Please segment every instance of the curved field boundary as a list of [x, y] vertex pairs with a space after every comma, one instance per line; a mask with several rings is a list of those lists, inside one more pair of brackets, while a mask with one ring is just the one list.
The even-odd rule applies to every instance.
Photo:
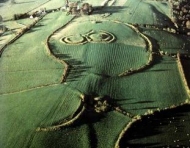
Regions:
[[138, 115], [132, 118], [132, 119], [121, 132], [119, 135], [119, 136], [115, 144], [115, 148], [120, 148], [120, 142], [122, 138], [123, 138], [126, 133], [131, 127], [134, 123], [139, 121], [143, 119], [142, 118], [147, 116], [154, 115], [155, 113], [164, 111], [173, 109], [179, 107], [183, 106], [184, 105], [189, 105], [190, 103], [190, 101], [184, 101], [186, 102], [177, 105], [173, 105], [169, 107], [167, 107], [163, 109], [158, 109], [153, 111], [152, 109], [152, 111], [148, 111], [143, 115], [140, 116]]
[[117, 106], [117, 107], [112, 108], [117, 112], [123, 114], [124, 116], [128, 116], [129, 118], [133, 118], [134, 116], [132, 113], [128, 112]]
[[152, 64], [153, 60], [153, 56], [152, 51], [153, 53], [153, 47], [151, 41], [147, 38], [149, 37], [147, 37], [142, 33], [137, 29], [139, 28], [136, 28], [136, 27], [132, 25], [127, 23], [123, 23], [119, 21], [112, 21], [115, 23], [123, 24], [129, 27], [142, 37], [145, 41], [147, 48], [148, 48], [147, 51], [149, 51], [150, 55], [148, 61], [145, 65], [141, 66], [138, 68], [134, 70], [127, 70], [123, 72], [118, 75], [120, 77], [129, 75], [142, 71], [147, 68]]
[[39, 127], [35, 130], [38, 132], [43, 131], [41, 132], [46, 132], [58, 130], [61, 128], [70, 126], [71, 125], [80, 118], [83, 113], [84, 113], [85, 109], [84, 105], [83, 104], [81, 100], [81, 103], [78, 109], [82, 108], [81, 109], [80, 112], [73, 118], [70, 120], [61, 124], [53, 126], [41, 128], [42, 127]]
[[33, 27], [41, 20], [42, 20], [45, 15], [41, 16], [38, 20], [35, 21], [31, 24], [21, 30], [15, 37], [5, 44], [0, 48], [0, 56], [1, 58], [2, 54], [8, 45], [12, 44], [13, 43], [28, 31]]
[[134, 119], [131, 120], [133, 121], [130, 121], [127, 125], [122, 131], [119, 135], [119, 137], [116, 142], [115, 147], [116, 148], [120, 148], [120, 141], [123, 137], [126, 132], [132, 125], [134, 123], [139, 120], [141, 119], [136, 120]]
[[180, 75], [184, 84], [186, 90], [189, 97], [190, 99], [190, 89], [187, 82], [184, 72], [180, 57], [180, 53], [178, 53], [177, 56], [177, 63]]
[[70, 20], [65, 24], [54, 31], [50, 34], [46, 40], [45, 44], [47, 51], [50, 57], [51, 56], [53, 58], [57, 61], [63, 64], [65, 68], [64, 67], [64, 71], [61, 81], [61, 83], [65, 82], [66, 78], [68, 74], [68, 71], [70, 67], [70, 65], [63, 60], [62, 60], [54, 55], [51, 48], [50, 47], [49, 41], [52, 36], [57, 32], [65, 27], [73, 21], [76, 17], [77, 16], [75, 16], [70, 19], [72, 20]]

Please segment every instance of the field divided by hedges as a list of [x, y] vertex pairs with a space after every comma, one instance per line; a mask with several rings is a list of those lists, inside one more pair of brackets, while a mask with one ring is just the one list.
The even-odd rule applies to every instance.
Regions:
[[111, 112], [107, 114], [106, 115], [101, 121], [101, 122], [94, 123], [93, 126], [95, 130], [97, 138], [97, 147], [104, 147], [106, 145], [107, 148], [112, 148], [115, 144], [117, 140], [118, 137], [119, 139], [119, 135], [124, 128], [129, 122], [131, 119], [123, 115], [116, 112]]
[[123, 78], [118, 78], [120, 79], [113, 78], [102, 80], [101, 85], [100, 89], [99, 87], [100, 94], [108, 94], [117, 100], [122, 108], [132, 113], [137, 114], [143, 114], [149, 110], [155, 110], [164, 108], [169, 107], [173, 105], [177, 105], [184, 102], [188, 97], [185, 90], [184, 86], [177, 67], [177, 62], [173, 59], [169, 57], [163, 57], [163, 59], [160, 59], [159, 63], [148, 70]]
[[79, 92], [73, 90], [66, 87], [62, 85], [51, 87], [47, 87], [30, 91], [28, 91], [21, 93], [17, 93], [9, 95], [0, 95], [0, 113], [1, 117], [0, 128], [1, 135], [0, 139], [2, 147], [28, 147], [31, 143], [32, 137], [36, 134], [35, 130], [39, 127], [43, 127], [50, 126], [58, 122], [62, 122], [66, 119], [72, 118], [73, 115], [79, 106], [81, 101]]
[[[153, 1], [135, 0], [137, 1], [131, 0], [127, 0], [127, 2], [122, 6], [118, 8], [116, 7], [109, 8], [108, 6], [105, 10], [110, 11], [111, 8], [113, 12], [115, 10], [116, 12], [112, 14], [111, 18], [115, 20], [119, 20], [124, 22], [142, 24], [155, 24], [171, 25], [171, 22], [169, 18], [167, 17], [170, 15], [169, 12], [169, 7], [167, 3], [167, 2], [164, 4], [159, 1]], [[169, 21], [164, 21], [162, 20], [166, 19]]]
[[[148, 60], [150, 52], [148, 53], [146, 48], [145, 41], [134, 31], [125, 25], [123, 24], [119, 24], [105, 21], [99, 24], [92, 25], [90, 22], [84, 22], [76, 26], [77, 23], [72, 23], [67, 27], [58, 32], [50, 39], [50, 43], [53, 54], [58, 57], [66, 61], [70, 65], [74, 67], [73, 69], [80, 72], [82, 70], [89, 73], [89, 72], [97, 74], [104, 75], [116, 76], [121, 73], [127, 70], [132, 69], [136, 69], [141, 66], [146, 64]], [[59, 41], [63, 37], [73, 35], [79, 35], [79, 34], [83, 35], [87, 33], [91, 30], [97, 32], [104, 29], [109, 32], [114, 34], [117, 40], [113, 43], [108, 44], [104, 43], [87, 43], [83, 45], [67, 45]], [[113, 28], [108, 28], [109, 24], [113, 26]], [[80, 30], [77, 28], [81, 28]], [[118, 28], [117, 30], [114, 28]]]
[[[176, 59], [165, 56], [155, 55], [154, 61], [150, 68], [125, 77], [110, 77], [128, 69], [137, 68], [142, 65], [146, 64], [150, 56], [146, 48], [145, 41], [133, 30], [123, 24], [112, 23], [107, 20], [93, 24], [89, 21], [84, 23], [83, 18], [76, 19], [65, 28], [50, 38], [50, 47], [53, 54], [54, 58], [50, 55], [49, 49], [45, 47], [46, 40], [53, 31], [67, 23], [73, 17], [67, 16], [61, 12], [56, 12], [47, 15], [38, 25], [28, 32], [13, 44], [6, 48], [0, 60], [0, 76], [4, 78], [0, 82], [0, 114], [1, 118], [0, 123], [0, 147], [38, 147], [42, 148], [51, 147], [76, 147], [74, 148], [104, 147], [113, 148], [115, 144], [124, 128], [133, 120], [126, 116], [118, 112], [112, 111], [100, 114], [96, 117], [89, 111], [74, 124], [54, 131], [43, 132], [35, 130], [40, 127], [44, 128], [67, 122], [72, 119], [81, 104], [80, 91], [84, 94], [90, 94], [95, 93], [99, 96], [109, 95], [122, 110], [137, 115], [143, 115], [159, 109], [166, 109], [173, 105], [175, 106], [185, 102], [188, 97], [178, 70]], [[112, 13], [110, 18], [133, 23], [145, 23], [155, 24], [158, 19], [167, 15], [167, 5], [158, 5], [162, 7], [156, 8], [158, 2], [152, 2], [151, 6], [148, 1], [140, 1], [128, 0], [124, 7]], [[66, 35], [72, 35], [78, 33], [78, 35], [87, 33], [92, 29], [98, 32], [100, 28], [114, 34], [116, 38], [115, 42], [108, 44], [92, 43], [76, 46], [72, 45], [68, 46], [60, 42], [60, 39]], [[70, 64], [69, 75], [66, 82], [59, 84], [64, 72], [64, 65], [55, 58], [63, 60]], [[172, 44], [171, 48], [178, 47], [177, 44], [184, 44], [177, 38], [166, 34], [171, 40], [168, 45]], [[165, 39], [159, 33], [155, 38], [162, 39], [159, 44], [163, 43]], [[153, 37], [151, 33], [144, 32]]]
[[[82, 65], [88, 67], [86, 71], [98, 74], [114, 76], [116, 76], [120, 73], [126, 70], [132, 69], [136, 69], [141, 66], [145, 64], [146, 64], [149, 54], [149, 53], [145, 51], [145, 49], [141, 47], [129, 46], [121, 44], [100, 44], [102, 43], [96, 44], [89, 44], [81, 46], [69, 46], [63, 45], [65, 44], [59, 46], [53, 51], [56, 56], [56, 52], [58, 53], [57, 55], [59, 56], [63, 55], [63, 58], [62, 59], [66, 61], [68, 64], [72, 65], [72, 60], [77, 60], [84, 64], [81, 64]], [[76, 63], [76, 70], [79, 69], [80, 71], [80, 64], [78, 65], [78, 69]], [[69, 55], [70, 57], [71, 58], [67, 58], [65, 55]], [[53, 43], [56, 44], [57, 46], [57, 43]]]
[[120, 143], [121, 148], [124, 147], [155, 147], [188, 147], [189, 145], [189, 118], [190, 112], [189, 105], [185, 105], [185, 106], [178, 107], [174, 109], [165, 111], [159, 112], [154, 115], [145, 117], [141, 120], [133, 124], [130, 129], [129, 129]]
[[[29, 32], [27, 32], [13, 44], [8, 46], [4, 51], [0, 59], [0, 63], [1, 71], [0, 69], [1, 76], [5, 78], [0, 80], [1, 88], [1, 94], [11, 92], [20, 91], [24, 89], [29, 89], [31, 88], [49, 84], [61, 83], [61, 76], [62, 78], [64, 68], [62, 64], [58, 62], [49, 56], [47, 50], [45, 46], [45, 41], [49, 34], [60, 26], [61, 27], [63, 22], [66, 22], [73, 17], [67, 17], [63, 16], [61, 12], [53, 13], [46, 16], [43, 21], [43, 25], [38, 28], [38, 30], [33, 29]], [[56, 25], [53, 24], [56, 19]]]
[[[44, 4], [44, 3], [50, 1], [48, 0], [40, 0], [42, 1], [34, 0], [35, 1], [25, 0], [24, 2], [21, 0], [17, 0], [15, 4], [11, 4], [11, 2], [9, 1], [5, 2], [7, 3], [2, 3], [2, 8], [1, 6], [0, 14], [2, 14], [3, 18], [9, 19], [13, 17], [14, 14], [23, 13], [29, 12], [28, 11], [38, 7], [39, 5]], [[6, 10], [9, 9], [9, 11]], [[22, 5], [22, 10], [21, 8]]]
[[145, 31], [143, 31], [144, 34], [149, 36], [155, 39], [155, 40], [159, 46], [160, 50], [168, 53], [169, 54], [177, 54], [177, 52], [184, 53], [188, 52], [186, 50], [188, 49], [186, 49], [188, 45], [187, 46], [188, 41], [187, 40], [182, 38], [181, 36], [167, 32], [167, 31], [154, 30], [148, 29], [146, 30], [145, 28]]
[[31, 144], [31, 147], [41, 148], [54, 147], [66, 147], [83, 148], [87, 148], [91, 147], [90, 138], [88, 134], [89, 132], [89, 128], [87, 124], [84, 124], [79, 126], [65, 129], [63, 130], [48, 132], [40, 132], [36, 133]]

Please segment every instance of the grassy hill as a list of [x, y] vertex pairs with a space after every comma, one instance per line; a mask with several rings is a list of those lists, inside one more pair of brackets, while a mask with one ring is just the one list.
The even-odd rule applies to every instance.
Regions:
[[[184, 84], [184, 78], [179, 67], [179, 62], [176, 57], [177, 52], [185, 54], [187, 58], [182, 61], [186, 77], [188, 73], [188, 64], [183, 62], [189, 58], [189, 37], [172, 33], [156, 27], [171, 27], [175, 26], [170, 19], [170, 7], [168, 2], [145, 0], [112, 0], [104, 7], [99, 7], [103, 1], [94, 1], [86, 0], [79, 3], [89, 2], [96, 8], [91, 16], [82, 16], [67, 15], [66, 11], [50, 11], [40, 19], [36, 20], [27, 18], [14, 21], [8, 20], [4, 23], [10, 30], [0, 36], [1, 47], [8, 43], [3, 50], [0, 59], [0, 147], [5, 148], [41, 148], [54, 147], [59, 148], [64, 147], [87, 148], [140, 147], [189, 146], [189, 140], [189, 110], [189, 99], [188, 91]], [[16, 4], [11, 4], [10, 1], [0, 1], [0, 15], [9, 20], [13, 14], [35, 11], [45, 7], [49, 10], [63, 6], [65, 2], [60, 0], [42, 1], [26, 1], [16, 0]], [[25, 32], [26, 27], [35, 22], [37, 23]], [[14, 36], [18, 37], [14, 42], [9, 42]], [[19, 37], [18, 31], [23, 31]], [[144, 27], [146, 25], [154, 27]]]

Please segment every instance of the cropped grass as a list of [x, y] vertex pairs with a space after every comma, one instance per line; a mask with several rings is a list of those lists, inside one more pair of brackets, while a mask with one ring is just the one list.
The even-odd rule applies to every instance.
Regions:
[[[149, 53], [146, 48], [145, 41], [135, 32], [130, 28], [123, 24], [119, 24], [111, 22], [103, 22], [99, 24], [93, 25], [87, 22], [79, 24], [81, 25], [76, 25], [76, 23], [71, 23], [71, 25], [61, 30], [56, 37], [52, 37], [50, 41], [53, 54], [62, 59], [66, 61], [69, 65], [73, 65], [78, 69], [80, 70], [79, 66], [83, 65], [88, 68], [83, 70], [88, 72], [103, 75], [116, 76], [125, 71], [131, 69], [136, 69], [143, 65], [147, 63], [149, 57]], [[89, 43], [82, 45], [66, 45], [59, 41], [62, 37], [77, 34], [85, 34], [91, 30], [97, 31], [106, 29], [109, 33], [109, 31], [115, 35], [116, 39], [115, 43], [105, 44], [107, 43]], [[75, 66], [73, 63], [74, 59], [78, 61], [78, 63], [83, 63]], [[110, 29], [108, 27], [110, 24], [114, 27]]]
[[[165, 144], [170, 137], [168, 144], [178, 140], [188, 140], [187, 135], [184, 139], [184, 132], [189, 131], [188, 121], [189, 109], [185, 108], [184, 112], [180, 112], [175, 116], [175, 112], [165, 118], [158, 119], [160, 126], [154, 126], [152, 131], [158, 130], [159, 134], [155, 133], [148, 135], [144, 133], [137, 135], [143, 127], [145, 132], [150, 128], [142, 123], [134, 129], [131, 121], [136, 121], [135, 116], [139, 117], [148, 113], [152, 113], [156, 110], [163, 110], [180, 105], [189, 99], [179, 72], [176, 59], [170, 56], [164, 55], [153, 54], [153, 62], [144, 69], [133, 74], [121, 77], [117, 75], [127, 70], [134, 70], [147, 64], [151, 53], [148, 51], [147, 42], [136, 32], [124, 23], [140, 24], [171, 25], [169, 8], [168, 2], [141, 0], [119, 0], [112, 6], [94, 11], [92, 15], [88, 16], [75, 17], [69, 24], [51, 36], [53, 32], [67, 23], [73, 16], [61, 11], [50, 12], [30, 30], [5, 49], [0, 59], [0, 102], [0, 147], [5, 148], [26, 148], [30, 147], [39, 148], [55, 147], [58, 148], [113, 148], [127, 127], [131, 127], [132, 136], [122, 140], [127, 140], [125, 147], [137, 144], [154, 143], [158, 148], [159, 144], [154, 142], [159, 139]], [[184, 47], [183, 51], [188, 50], [189, 41], [183, 37], [172, 34], [165, 31], [138, 28], [152, 41], [153, 47], [153, 52], [162, 51], [175, 54]], [[25, 1], [17, 0], [17, 4], [11, 5], [7, 2], [2, 4], [0, 15], [9, 5], [11, 10], [2, 16], [9, 19], [15, 13], [22, 13], [30, 10], [36, 8], [34, 11], [44, 7], [49, 9], [61, 6], [66, 2], [59, 0], [52, 0], [41, 6], [40, 5], [48, 0], [36, 1]], [[67, 45], [60, 40], [68, 36], [84, 36], [93, 30], [97, 35], [101, 30], [113, 34], [116, 38], [112, 43], [94, 43], [89, 41], [82, 45]], [[89, 105], [81, 101], [81, 95], [109, 96], [113, 101], [110, 111], [98, 114], [93, 112], [94, 103]], [[53, 131], [40, 131], [39, 128], [43, 128], [55, 126], [69, 121], [78, 114], [81, 105], [87, 106], [82, 115], [72, 124], [66, 127], [62, 127]], [[32, 20], [28, 19], [19, 20], [12, 26], [7, 22], [11, 29], [24, 27], [18, 24], [29, 25]], [[62, 78], [65, 68], [61, 60], [69, 64], [66, 79], [62, 84]], [[94, 6], [98, 6], [103, 1], [87, 1]], [[45, 47], [47, 38], [50, 39], [49, 42], [51, 52]], [[157, 117], [153, 113], [152, 118], [146, 120], [152, 122]], [[177, 137], [173, 130], [179, 128]], [[100, 41], [99, 36], [95, 36], [96, 41]], [[70, 38], [77, 42], [80, 38]], [[105, 18], [103, 17], [105, 13], [109, 15]], [[23, 7], [22, 11], [18, 11], [21, 6]], [[174, 121], [172, 117], [179, 119]], [[112, 110], [117, 108], [118, 112]], [[165, 133], [168, 129], [169, 133]], [[138, 127], [138, 133], [136, 131]]]
[[125, 135], [120, 145], [122, 147], [139, 147], [143, 146], [144, 147], [168, 147], [166, 146], [174, 147], [188, 147], [189, 145], [189, 116], [190, 114], [189, 105], [184, 106], [176, 108], [171, 110], [165, 111], [158, 113], [153, 116], [146, 117], [132, 126]]
[[2, 135], [0, 138], [1, 144], [4, 147], [28, 147], [32, 138], [36, 132], [37, 127], [45, 127], [53, 125], [63, 121], [72, 117], [75, 112], [80, 105], [80, 93], [78, 92], [63, 86], [64, 85], [60, 85], [52, 87], [47, 87], [30, 91], [8, 95], [0, 95], [0, 114], [1, 118], [0, 125], [0, 131]]
[[[22, 90], [49, 84], [61, 83], [61, 78], [63, 74], [64, 66], [60, 63], [55, 60], [48, 55], [48, 52], [45, 46], [46, 39], [50, 33], [62, 25], [63, 22], [67, 22], [71, 17], [67, 17], [63, 16], [61, 12], [52, 13], [45, 17], [41, 24], [45, 24], [37, 27], [36, 26], [13, 44], [7, 47], [3, 53], [2, 57], [0, 60], [0, 75], [5, 79], [1, 79], [0, 82], [1, 94], [11, 92], [20, 91]], [[53, 25], [56, 19], [56, 25]]]
[[31, 147], [41, 148], [54, 147], [66, 147], [83, 148], [87, 148], [91, 147], [90, 142], [90, 138], [88, 135], [89, 129], [88, 125], [85, 124], [74, 128], [69, 128], [62, 130], [58, 131], [46, 132], [42, 132], [36, 133], [31, 144]]
[[153, 67], [148, 70], [129, 76], [130, 77], [116, 79], [112, 78], [99, 82], [103, 85], [99, 89], [102, 94], [110, 94], [120, 105], [125, 110], [135, 114], [140, 115], [145, 114], [149, 110], [153, 110], [162, 109], [185, 102], [188, 97], [184, 87], [183, 82], [181, 78], [177, 67], [177, 63], [175, 59], [166, 56], [159, 60], [157, 59], [158, 64], [154, 65]]
[[[11, 3], [10, 1], [7, 1], [1, 4], [2, 6], [0, 10], [0, 13], [4, 19], [9, 19], [13, 18], [13, 15], [16, 14], [25, 13], [35, 8], [44, 3], [48, 1], [49, 0], [40, 0], [42, 1], [35, 0], [31, 1], [29, 0], [25, 0], [24, 2], [21, 0], [15, 0], [15, 3]], [[7, 8], [9, 8], [9, 11], [7, 11]], [[22, 10], [21, 8], [22, 5]]]
[[159, 46], [160, 50], [166, 52], [164, 53], [173, 54], [177, 54], [178, 52], [183, 53], [187, 53], [187, 47], [185, 46], [188, 46], [188, 41], [181, 36], [165, 31], [147, 29], [147, 30], [145, 29], [144, 33], [150, 37], [154, 38], [157, 43]]
[[98, 122], [94, 124], [93, 123], [94, 130], [95, 128], [95, 133], [97, 140], [97, 147], [105, 147], [110, 148], [114, 147], [116, 142], [117, 138], [119, 138], [119, 135], [124, 128], [131, 119], [116, 112], [109, 112], [102, 120], [102, 122]]
[[[113, 6], [112, 9], [116, 11], [117, 12], [112, 14], [112, 19], [118, 20], [122, 20], [124, 22], [142, 24], [152, 24], [159, 25], [161, 24], [166, 25], [170, 25], [172, 24], [168, 16], [170, 16], [169, 5], [167, 2], [153, 1], [146, 1], [136, 0], [134, 3], [134, 0], [127, 0], [127, 2], [122, 6], [118, 8]], [[107, 8], [107, 10], [108, 12], [110, 8]], [[164, 19], [168, 20], [169, 21], [164, 21]], [[122, 14], [124, 15], [121, 15]], [[123, 17], [124, 16], [126, 17]]]

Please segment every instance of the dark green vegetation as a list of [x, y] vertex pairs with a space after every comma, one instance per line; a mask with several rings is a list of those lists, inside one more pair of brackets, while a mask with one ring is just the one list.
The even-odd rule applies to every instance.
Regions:
[[[98, 8], [91, 16], [84, 16], [74, 17], [70, 15], [66, 16], [66, 12], [59, 11], [48, 13], [33, 27], [14, 42], [6, 47], [0, 58], [0, 109], [0, 147], [5, 148], [26, 148], [30, 147], [35, 148], [60, 147], [77, 148], [101, 148], [145, 146], [154, 147], [170, 145], [174, 147], [178, 145], [187, 146], [189, 141], [188, 133], [184, 133], [190, 130], [188, 123], [190, 114], [189, 105], [183, 105], [189, 103], [189, 97], [182, 78], [178, 69], [176, 55], [178, 51], [188, 56], [188, 52], [189, 38], [158, 29], [146, 27], [142, 24], [161, 25], [174, 26], [170, 20], [169, 4], [165, 2], [146, 0], [116, 0], [114, 5], [99, 8], [101, 1], [93, 1], [94, 6]], [[189, 59], [182, 59], [182, 63], [186, 77], [189, 75], [188, 69]], [[27, 26], [35, 21], [27, 18], [16, 22]], [[51, 0], [46, 3], [47, 8], [51, 8], [52, 3], [63, 5], [59, 0]], [[33, 1], [34, 5], [22, 10], [24, 12], [34, 9], [37, 5], [37, 1]], [[135, 70], [135, 73], [125, 76], [119, 75], [125, 71], [131, 72]], [[111, 102], [98, 99], [107, 95]], [[97, 111], [95, 105], [99, 105], [101, 109], [109, 106], [108, 109]], [[18, 14], [18, 9], [18, 2], [12, 6]], [[8, 1], [1, 6], [4, 8], [9, 5]], [[85, 100], [86, 96], [93, 96], [87, 101]], [[19, 5], [29, 5], [28, 2]], [[148, 63], [152, 56], [152, 63]], [[67, 43], [62, 43], [65, 38]], [[101, 32], [107, 32], [108, 36]], [[66, 44], [74, 42], [76, 44]], [[11, 13], [5, 15], [8, 17]], [[144, 69], [140, 69], [143, 65]]]
[[137, 122], [130, 128], [121, 141], [121, 147], [127, 147], [125, 146], [134, 147], [148, 147], [152, 148], [153, 147], [188, 147], [190, 144], [189, 121], [190, 123], [190, 106], [188, 105], [184, 105], [183, 107], [179, 107], [175, 109], [166, 111], [163, 111], [150, 116], [145, 117], [140, 121]]
[[190, 69], [189, 71], [190, 63], [190, 58], [188, 57], [186, 57], [182, 56], [181, 58], [181, 62], [184, 70], [185, 76], [187, 80], [188, 86], [190, 86]]

